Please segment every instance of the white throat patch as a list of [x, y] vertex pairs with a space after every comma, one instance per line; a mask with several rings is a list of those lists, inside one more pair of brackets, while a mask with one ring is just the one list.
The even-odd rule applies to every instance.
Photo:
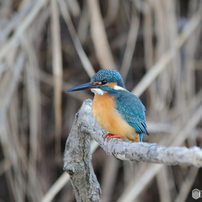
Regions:
[[99, 88], [92, 88], [91, 90], [94, 94], [98, 93], [96, 94], [103, 95], [105, 93], [107, 93]]

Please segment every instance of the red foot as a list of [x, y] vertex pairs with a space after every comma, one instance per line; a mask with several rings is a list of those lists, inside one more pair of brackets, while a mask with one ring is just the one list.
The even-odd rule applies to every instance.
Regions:
[[122, 140], [123, 140], [121, 136], [119, 135], [114, 135], [110, 133], [106, 134], [105, 137], [106, 139], [108, 136], [112, 136], [108, 138], [110, 139], [109, 140], [113, 138], [118, 138]]
[[109, 140], [113, 138], [118, 138], [122, 140], [123, 142], [123, 138], [119, 135], [114, 135], [110, 137]]
[[109, 133], [105, 135], [104, 138], [107, 138], [109, 136], [113, 136], [113, 134]]

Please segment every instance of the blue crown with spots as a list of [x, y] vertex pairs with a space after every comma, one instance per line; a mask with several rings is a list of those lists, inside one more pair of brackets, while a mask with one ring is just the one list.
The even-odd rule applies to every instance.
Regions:
[[91, 82], [92, 83], [96, 82], [100, 82], [104, 80], [108, 81], [107, 82], [107, 83], [116, 82], [118, 86], [124, 87], [125, 89], [125, 86], [122, 78], [119, 72], [115, 70], [107, 69], [103, 69], [105, 70], [100, 70], [92, 77]]

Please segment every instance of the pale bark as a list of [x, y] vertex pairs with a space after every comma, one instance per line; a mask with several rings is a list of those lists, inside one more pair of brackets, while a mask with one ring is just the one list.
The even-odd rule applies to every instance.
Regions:
[[113, 156], [118, 159], [123, 160], [128, 160], [133, 161], [135, 160], [144, 162], [157, 163], [171, 165], [185, 164], [197, 167], [202, 167], [202, 150], [198, 147], [187, 148], [185, 147], [167, 147], [158, 145], [154, 143], [153, 144], [144, 142], [138, 143], [130, 142], [126, 142], [116, 138], [110, 140], [104, 138], [106, 132], [99, 125], [94, 118], [91, 111], [91, 107], [92, 101], [88, 99], [84, 101], [82, 106], [77, 114], [76, 114], [72, 129], [68, 138], [66, 144], [64, 159], [64, 168], [70, 175], [71, 180], [75, 193], [77, 201], [100, 201], [100, 194], [101, 192], [99, 184], [93, 170], [91, 161], [90, 146], [91, 135], [104, 150], [107, 154]]
[[88, 201], [93, 201], [97, 202], [101, 201], [100, 198], [100, 193], [101, 191], [100, 186], [94, 173], [91, 161], [92, 157], [91, 154], [90, 145], [92, 137], [90, 135], [93, 129], [91, 126], [92, 117], [89, 117], [89, 112], [91, 112], [90, 104], [90, 100], [87, 100], [82, 106], [78, 113], [76, 114], [72, 129], [67, 140], [64, 155], [64, 170], [69, 174], [72, 185], [74, 189], [75, 195], [77, 202]]

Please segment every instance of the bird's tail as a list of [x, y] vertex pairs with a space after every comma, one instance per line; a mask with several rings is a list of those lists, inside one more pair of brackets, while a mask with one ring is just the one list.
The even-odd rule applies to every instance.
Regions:
[[141, 141], [142, 143], [143, 135], [145, 134], [140, 133], [142, 134], [139, 134], [140, 143]]

